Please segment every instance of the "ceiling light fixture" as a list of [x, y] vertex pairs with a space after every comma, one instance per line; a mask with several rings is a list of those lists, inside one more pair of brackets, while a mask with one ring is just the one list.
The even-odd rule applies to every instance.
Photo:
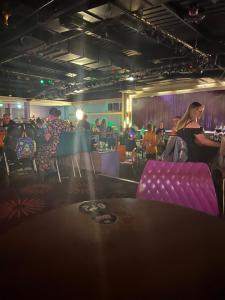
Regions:
[[72, 78], [77, 76], [77, 74], [73, 73], [68, 73], [65, 75]]

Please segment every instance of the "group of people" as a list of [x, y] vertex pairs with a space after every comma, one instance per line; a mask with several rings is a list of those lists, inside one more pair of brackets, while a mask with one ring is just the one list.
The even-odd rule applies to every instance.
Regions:
[[161, 155], [165, 148], [166, 143], [165, 136], [165, 130], [163, 122], [160, 122], [159, 126], [156, 130], [154, 125], [151, 121], [147, 126], [147, 131], [144, 133], [142, 146], [144, 151], [146, 154], [146, 159], [155, 159], [159, 156]]
[[[181, 138], [186, 142], [188, 155], [188, 161], [195, 162], [201, 162], [210, 163], [217, 158], [219, 150], [221, 144], [210, 139], [205, 136], [203, 127], [200, 126], [200, 120], [205, 108], [201, 103], [197, 102], [192, 102], [188, 107], [186, 111], [182, 117], [177, 116], [173, 120], [173, 127], [171, 131], [171, 136], [177, 136]], [[143, 144], [146, 150], [146, 159], [155, 159], [158, 149], [159, 149], [158, 153], [162, 155], [163, 148], [165, 148], [165, 143], [163, 143], [164, 130], [161, 122], [159, 129], [155, 133], [153, 124], [148, 124], [147, 127], [148, 131], [144, 135]], [[161, 150], [157, 147], [157, 145], [162, 145]]]
[[[200, 126], [200, 120], [205, 108], [201, 103], [197, 102], [192, 102], [188, 107], [186, 111], [183, 116], [175, 116], [172, 120], [172, 128], [168, 136], [178, 136], [186, 143], [188, 156], [187, 161], [196, 162], [201, 162], [210, 163], [214, 160], [218, 158], [219, 148], [223, 151], [220, 142], [216, 142], [206, 137], [203, 127]], [[165, 134], [165, 129], [162, 121], [157, 129], [153, 122], [149, 122], [146, 127], [147, 131], [143, 131], [143, 136], [141, 139], [142, 144], [142, 148], [146, 156], [146, 159], [160, 159], [166, 147], [168, 138]], [[133, 143], [131, 147], [135, 148], [135, 138], [129, 138], [128, 149], [130, 148], [131, 142]], [[130, 129], [126, 129], [124, 133], [130, 136]]]
[[[199, 123], [204, 110], [204, 106], [198, 102], [192, 102], [189, 106], [183, 116], [174, 118], [174, 123], [171, 135], [176, 135], [182, 138], [186, 142], [188, 150], [188, 161], [197, 162], [210, 162], [218, 153], [220, 147], [220, 143], [211, 140], [206, 137], [202, 128]], [[47, 121], [44, 121], [38, 118], [35, 123], [36, 137], [38, 144], [36, 158], [37, 164], [40, 172], [51, 169], [51, 160], [49, 159], [56, 151], [57, 146], [59, 142], [60, 135], [62, 131], [69, 131], [74, 129], [69, 122], [60, 119], [61, 111], [54, 107], [50, 109]], [[144, 134], [142, 141], [142, 146], [147, 159], [155, 159], [162, 154], [166, 146], [164, 123], [161, 121], [157, 130], [152, 122], [147, 125], [147, 130]], [[127, 148], [135, 148], [135, 131], [127, 128], [124, 131], [123, 137], [125, 141]], [[107, 128], [105, 118], [100, 123], [97, 117], [93, 129], [93, 133], [102, 134], [107, 133]], [[7, 128], [8, 134], [10, 134], [10, 130], [15, 127], [15, 122], [11, 120], [9, 114], [4, 114], [3, 118], [0, 125]], [[78, 124], [77, 128], [80, 129], [91, 130], [91, 126], [87, 119], [86, 115]]]
[[[25, 131], [28, 127], [32, 129], [32, 133], [29, 132], [28, 136], [35, 140], [36, 146], [36, 162], [40, 173], [44, 173], [54, 171], [54, 167], [52, 163], [51, 157], [55, 154], [57, 150], [57, 146], [59, 142], [61, 132], [65, 131], [84, 130], [89, 130], [93, 133], [98, 133], [104, 140], [104, 133], [108, 132], [105, 119], [103, 119], [100, 125], [99, 119], [96, 119], [94, 128], [92, 129], [90, 124], [87, 119], [87, 115], [84, 114], [82, 119], [75, 126], [68, 121], [63, 120], [60, 118], [61, 114], [61, 111], [54, 107], [52, 107], [49, 112], [48, 117], [44, 119], [38, 118], [37, 119], [33, 118], [29, 124], [24, 124]], [[4, 140], [4, 146], [7, 153], [12, 160], [16, 160], [15, 151], [10, 151], [16, 147], [16, 142], [21, 135], [20, 124], [17, 124], [11, 119], [9, 114], [4, 114], [2, 124], [0, 124], [5, 131], [6, 132], [6, 136]], [[110, 144], [113, 144], [112, 140]]]

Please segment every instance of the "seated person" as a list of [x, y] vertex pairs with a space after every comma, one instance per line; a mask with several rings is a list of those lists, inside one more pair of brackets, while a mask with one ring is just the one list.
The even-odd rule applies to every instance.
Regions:
[[154, 130], [154, 125], [150, 123], [150, 124], [147, 125], [147, 132], [145, 132], [143, 142], [143, 147], [146, 154], [146, 159], [156, 159], [157, 147], [156, 148], [157, 143], [156, 134]]
[[177, 128], [177, 136], [181, 137], [187, 144], [188, 152], [188, 161], [195, 162], [202, 162], [209, 163], [215, 158], [218, 153], [219, 147], [220, 147], [220, 143], [211, 140], [207, 138], [204, 134], [203, 128], [199, 124], [199, 120], [204, 110], [204, 106], [198, 102], [194, 102], [190, 104], [182, 118], [178, 121]]
[[93, 129], [94, 134], [95, 133], [99, 133], [100, 131], [100, 126], [99, 119], [98, 117], [95, 121]]

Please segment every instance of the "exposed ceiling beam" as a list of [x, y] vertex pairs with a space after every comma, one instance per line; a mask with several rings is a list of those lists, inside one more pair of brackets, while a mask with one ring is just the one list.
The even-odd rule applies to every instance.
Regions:
[[163, 37], [160, 39], [165, 39], [169, 42], [170, 42], [172, 48], [174, 48], [174, 45], [175, 43], [180, 46], [185, 48], [188, 51], [198, 56], [203, 58], [204, 60], [208, 60], [209, 56], [207, 53], [205, 53], [199, 49], [183, 40], [164, 30], [152, 24], [143, 18], [136, 14], [134, 14], [129, 11], [125, 9], [121, 6], [115, 5], [117, 6], [128, 16], [133, 19], [143, 24], [143, 26], [149, 27], [148, 28], [152, 31], [156, 30], [155, 31]]
[[[17, 28], [10, 29], [10, 25], [6, 33], [0, 34], [1, 46], [5, 46], [17, 39], [32, 31], [39, 26], [40, 23], [43, 23], [60, 16], [72, 10], [75, 12], [82, 10], [86, 10], [105, 3], [107, 0], [96, 0], [90, 1], [86, 0], [78, 1], [65, 0], [60, 3], [58, 1], [57, 4], [61, 6], [57, 10], [57, 7], [51, 9], [48, 14], [44, 13], [41, 16], [42, 10], [46, 9], [50, 5], [54, 4], [54, 1], [49, 1], [44, 5], [43, 5], [37, 9], [31, 14], [29, 18], [25, 17], [25, 18], [22, 20], [26, 22], [20, 22], [21, 24], [17, 26]], [[34, 14], [39, 14], [35, 21]], [[53, 14], [52, 11], [57, 11]], [[29, 19], [32, 17], [32, 20]]]
[[[183, 18], [184, 13], [182, 12], [181, 7], [177, 6], [180, 4], [176, 4], [176, 7], [175, 5], [170, 3], [171, 4], [163, 4], [162, 6], [180, 21], [187, 27], [197, 34], [196, 38], [200, 38], [204, 39], [207, 43], [207, 49], [211, 49], [214, 53], [220, 51], [225, 51], [225, 45], [218, 43], [218, 41], [212, 37], [210, 37], [209, 33], [204, 31], [204, 33], [202, 29], [200, 29], [200, 25], [191, 24]], [[213, 45], [212, 43], [213, 41]]]

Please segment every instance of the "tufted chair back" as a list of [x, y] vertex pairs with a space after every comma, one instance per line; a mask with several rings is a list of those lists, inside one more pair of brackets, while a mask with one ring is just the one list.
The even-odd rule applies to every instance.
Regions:
[[137, 192], [137, 198], [141, 200], [152, 200], [175, 204], [197, 210], [211, 215], [218, 216], [219, 213], [216, 195], [210, 172], [207, 164], [202, 163], [180, 162], [171, 162], [151, 160], [147, 162], [141, 177]]

